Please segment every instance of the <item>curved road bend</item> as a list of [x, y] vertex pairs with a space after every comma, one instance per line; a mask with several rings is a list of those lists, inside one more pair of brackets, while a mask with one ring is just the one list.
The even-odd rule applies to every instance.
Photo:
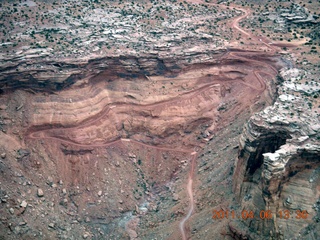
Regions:
[[[194, 209], [193, 192], [192, 188], [193, 178], [194, 167], [196, 155], [196, 152], [193, 152], [194, 157], [192, 159], [191, 167], [189, 175], [188, 183], [187, 184], [187, 190], [189, 197], [190, 201], [190, 205], [189, 210], [187, 214], [181, 221], [179, 225], [182, 237], [183, 240], [187, 240], [185, 225], [186, 221], [190, 218]], [[239, 26], [239, 22], [250, 14], [250, 11], [245, 9], [232, 7], [235, 9], [244, 12], [244, 15], [242, 15], [234, 19], [232, 23], [232, 27], [236, 29], [247, 36], [253, 37], [253, 35], [247, 32], [241, 28]], [[261, 85], [261, 89], [257, 89], [257, 90], [261, 90], [265, 88], [265, 84], [262, 80], [257, 74], [257, 70], [254, 74]], [[268, 47], [275, 53], [275, 49], [267, 43], [266, 43], [261, 40], [258, 40], [255, 36], [254, 39], [260, 42]], [[204, 2], [198, 1], [192, 1], [191, 2], [198, 3], [202, 3]], [[268, 65], [271, 69], [277, 72], [272, 66]], [[215, 5], [217, 4], [213, 4], [207, 3], [210, 5]], [[219, 5], [219, 7], [224, 7], [220, 5]], [[252, 60], [250, 61], [254, 61], [256, 60]], [[241, 56], [236, 56], [239, 57]]]
[[[123, 139], [121, 138], [110, 142], [98, 144], [83, 144], [74, 142], [70, 140], [58, 138], [59, 137], [39, 136], [35, 136], [35, 134], [40, 133], [46, 130], [41, 130], [39, 131], [34, 131], [28, 134], [27, 138], [34, 139], [52, 139], [78, 146], [85, 147], [99, 147], [111, 145], [116, 143], [120, 141], [129, 142], [133, 142], [137, 144], [147, 146], [156, 149], [179, 152], [190, 153], [192, 156], [191, 165], [189, 174], [188, 181], [186, 188], [188, 195], [190, 203], [188, 212], [184, 218], [183, 218], [179, 224], [179, 228], [181, 232], [182, 238], [183, 240], [187, 240], [187, 236], [185, 228], [185, 224], [192, 214], [194, 210], [193, 189], [192, 191], [193, 180], [193, 176], [195, 165], [195, 161], [197, 156], [197, 152], [191, 152], [187, 150], [180, 150], [163, 147], [158, 147], [149, 145], [130, 139]], [[250, 12], [248, 10], [237, 8], [233, 8], [238, 10], [243, 11], [245, 14], [234, 19], [232, 25], [232, 27], [236, 29], [247, 36], [251, 36], [251, 34], [240, 28], [238, 24], [242, 19], [248, 16]], [[117, 106], [113, 106], [105, 109], [101, 112], [99, 117], [95, 119], [90, 119], [84, 123], [82, 127], [85, 126], [90, 125], [106, 116], [109, 113], [110, 109]], [[201, 91], [206, 88], [207, 88], [209, 84], [199, 89], [193, 91], [197, 92]], [[164, 104], [168, 101], [164, 101], [159, 103], [153, 104], [147, 104], [147, 106], [154, 105]], [[274, 50], [270, 45], [264, 42], [260, 41], [262, 43]], [[254, 73], [260, 83], [262, 79], [257, 76], [257, 72]], [[75, 128], [79, 128], [77, 127], [69, 127], [68, 130]], [[261, 86], [262, 88], [265, 86]]]

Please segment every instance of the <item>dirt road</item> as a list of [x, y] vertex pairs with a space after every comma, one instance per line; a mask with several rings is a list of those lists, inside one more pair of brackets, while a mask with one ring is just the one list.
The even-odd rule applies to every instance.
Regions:
[[[131, 139], [125, 139], [120, 136], [116, 137], [113, 139], [108, 139], [104, 142], [99, 143], [85, 144], [80, 141], [75, 141], [58, 136], [50, 135], [48, 131], [63, 128], [52, 126], [38, 126], [31, 127], [27, 134], [26, 139], [45, 139], [57, 141], [63, 143], [85, 148], [92, 147], [104, 147], [113, 145], [119, 142], [127, 142], [154, 149], [176, 152], [183, 152], [192, 156], [190, 166], [188, 181], [186, 184], [186, 190], [189, 202], [189, 206], [188, 211], [184, 218], [179, 222], [179, 228], [183, 240], [189, 239], [190, 237], [186, 231], [185, 225], [192, 215], [194, 211], [194, 195], [193, 191], [194, 171], [196, 164], [197, 152], [184, 149], [179, 149], [161, 146], [156, 146], [150, 145]], [[217, 83], [215, 80], [209, 84], [205, 84], [195, 89], [168, 100], [160, 101], [155, 103], [142, 105], [117, 102], [107, 106], [99, 113], [79, 123], [79, 121], [76, 126], [70, 126], [62, 130], [66, 132], [73, 130], [78, 130], [85, 127], [93, 126], [109, 116], [110, 111], [123, 111], [134, 108], [142, 110], [161, 106], [165, 107], [167, 103], [176, 104], [183, 99], [191, 99], [195, 97], [195, 95], [200, 94]], [[245, 56], [245, 52], [230, 51], [223, 57], [227, 58], [231, 55], [234, 59], [238, 59], [249, 63], [253, 63], [255, 66], [260, 65], [267, 68], [270, 72], [265, 71], [261, 71], [253, 70], [252, 73], [253, 78], [251, 80], [259, 82], [255, 84], [236, 79], [227, 79], [223, 81], [224, 83], [229, 82], [237, 82], [260, 92], [266, 90], [266, 84], [259, 73], [262, 73], [274, 76], [269, 72], [277, 74], [277, 70], [272, 66], [266, 63]], [[231, 24], [233, 28], [245, 35], [251, 37], [262, 44], [267, 45], [270, 49], [274, 50], [270, 45], [258, 39], [239, 27], [239, 22], [250, 14], [249, 10], [238, 8], [233, 8], [235, 9], [244, 12], [244, 14], [234, 19]], [[223, 6], [219, 5], [219, 7], [227, 7]]]
[[[194, 209], [193, 192], [192, 188], [193, 178], [194, 164], [193, 162], [190, 170], [188, 182], [186, 187], [190, 201], [189, 210], [186, 216], [180, 222], [179, 226], [183, 240], [188, 240], [187, 235], [185, 227], [184, 227], [186, 222], [191, 216]], [[234, 19], [231, 25], [232, 27], [240, 32], [245, 35], [267, 46], [274, 53], [276, 50], [271, 46], [269, 44], [247, 32], [243, 29], [239, 27], [239, 22], [250, 14], [250, 10], [239, 8], [232, 8], [243, 12], [244, 14]], [[266, 87], [265, 83], [259, 74], [260, 73], [264, 73], [270, 75], [270, 73], [263, 71], [253, 71], [254, 75], [260, 84], [259, 89], [247, 83], [242, 83], [259, 91], [264, 91]], [[270, 65], [252, 59], [246, 58], [242, 56], [237, 55], [233, 52], [229, 54], [239, 58], [243, 58], [244, 60], [254, 62], [268, 67], [277, 74], [277, 70]], [[219, 4], [206, 3], [211, 5], [215, 5], [219, 7], [225, 8], [228, 6], [224, 6]], [[199, 1], [189, 1], [195, 3], [204, 3]], [[192, 160], [194, 163], [194, 158]]]

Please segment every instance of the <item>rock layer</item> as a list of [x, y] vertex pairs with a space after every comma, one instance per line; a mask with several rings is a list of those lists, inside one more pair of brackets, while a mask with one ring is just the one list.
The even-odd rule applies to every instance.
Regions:
[[168, 52], [168, 48], [153, 54], [147, 54], [139, 56], [135, 55], [130, 55], [98, 56], [92, 56], [87, 59], [65, 59], [59, 60], [50, 58], [45, 60], [36, 56], [30, 61], [29, 57], [25, 56], [19, 59], [6, 59], [0, 68], [0, 87], [3, 91], [7, 89], [30, 88], [36, 90], [50, 91], [51, 90], [61, 90], [73, 84], [78, 81], [103, 79], [108, 80], [114, 76], [135, 78], [136, 77], [142, 77], [152, 75], [159, 75], [176, 76], [181, 70], [190, 65], [204, 63], [217, 63], [217, 59], [227, 52], [226, 49], [216, 49], [211, 51], [206, 49], [202, 51], [195, 50], [191, 52], [178, 54], [174, 60]]
[[[130, 57], [121, 59], [131, 70], [122, 75], [118, 74], [123, 65], [118, 68], [114, 67], [114, 72], [104, 69], [100, 72], [97, 66], [102, 62], [98, 59], [91, 65], [92, 69], [91, 77], [85, 77], [68, 88], [51, 94], [40, 92], [15, 91], [1, 95], [1, 100], [7, 104], [0, 107], [3, 121], [1, 138], [7, 154], [6, 166], [24, 169], [20, 174], [32, 184], [33, 197], [28, 198], [28, 204], [39, 207], [48, 197], [52, 198], [50, 208], [54, 209], [47, 217], [31, 221], [37, 213], [31, 211], [29, 205], [21, 210], [29, 214], [25, 219], [28, 223], [29, 230], [44, 225], [56, 231], [43, 230], [43, 233], [52, 238], [61, 233], [60, 226], [69, 227], [70, 216], [85, 222], [71, 223], [76, 225], [73, 232], [83, 232], [83, 236], [94, 235], [100, 238], [117, 239], [135, 236], [145, 232], [147, 240], [155, 232], [168, 226], [169, 230], [158, 233], [163, 239], [179, 239], [178, 223], [183, 215], [189, 199], [186, 195], [184, 187], [188, 173], [198, 151], [233, 120], [245, 112], [255, 111], [271, 103], [275, 88], [274, 79], [278, 69], [282, 67], [282, 63], [277, 56], [259, 52], [248, 52], [229, 49], [223, 54], [217, 50], [216, 58], [210, 59], [204, 64], [192, 64], [182, 67], [173, 77], [167, 68], [162, 76], [144, 74]], [[137, 228], [128, 226], [137, 217], [147, 223]], [[5, 175], [1, 180], [7, 187], [12, 176]], [[11, 210], [5, 213], [7, 218], [12, 215]], [[106, 229], [100, 229], [100, 224], [106, 225]], [[51, 176], [47, 181], [41, 176]], [[132, 69], [138, 69], [135, 77]], [[40, 187], [44, 192], [37, 194]], [[13, 208], [17, 205], [7, 205]], [[156, 65], [152, 62], [145, 64]], [[14, 196], [10, 190], [10, 197]]]
[[[279, 90], [280, 96], [273, 106], [267, 108], [263, 111], [254, 115], [245, 126], [240, 142], [240, 148], [234, 174], [234, 190], [241, 204], [241, 208], [252, 209], [259, 216], [260, 210], [270, 210], [273, 214], [272, 219], [266, 221], [262, 219], [250, 221], [250, 227], [256, 231], [268, 236], [271, 231], [274, 238], [294, 238], [300, 234], [307, 238], [315, 234], [317, 239], [316, 223], [318, 220], [317, 211], [315, 207], [320, 196], [320, 180], [319, 176], [320, 168], [320, 128], [319, 119], [311, 104], [301, 93], [310, 93], [310, 89], [306, 89], [304, 84], [297, 89], [295, 82], [303, 77], [303, 71], [296, 69], [283, 69], [281, 73], [282, 85]], [[298, 219], [299, 211], [306, 211], [309, 216], [305, 219]], [[291, 216], [290, 220], [284, 219], [282, 213], [286, 210], [290, 211]], [[311, 89], [316, 92], [320, 90], [316, 88]], [[248, 225], [248, 221], [244, 221], [244, 225]], [[237, 229], [231, 224], [233, 229]]]

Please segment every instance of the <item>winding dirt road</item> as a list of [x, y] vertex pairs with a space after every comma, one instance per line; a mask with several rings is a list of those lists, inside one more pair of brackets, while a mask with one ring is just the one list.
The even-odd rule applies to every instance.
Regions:
[[[194, 205], [192, 185], [193, 181], [194, 163], [194, 157], [192, 160], [192, 165], [190, 170], [189, 177], [187, 185], [187, 191], [189, 196], [190, 202], [189, 210], [187, 214], [181, 221], [179, 225], [180, 230], [183, 240], [192, 239], [187, 236], [185, 226], [186, 221], [190, 218], [194, 209]], [[250, 14], [250, 10], [240, 8], [232, 7], [235, 9], [244, 12], [244, 14], [234, 19], [231, 26], [243, 34], [267, 46], [274, 53], [276, 52], [275, 48], [269, 44], [247, 32], [239, 27], [239, 22]], [[258, 73], [262, 73], [273, 76], [273, 75], [267, 72], [263, 71], [253, 71], [253, 73], [260, 84], [261, 88], [256, 88], [250, 84], [242, 83], [246, 85], [259, 91], [265, 90], [266, 84]], [[233, 51], [229, 54], [239, 58], [243, 58], [244, 60], [254, 62], [268, 67], [277, 74], [278, 72], [274, 67], [265, 63], [262, 63], [256, 60], [250, 59], [237, 55]], [[217, 5], [215, 6], [226, 8], [226, 6], [216, 4], [208, 3], [206, 4], [211, 5]], [[195, 3], [204, 3], [201, 1], [189, 1]]]
[[250, 13], [250, 11], [245, 9], [235, 8], [234, 9], [244, 12], [244, 15], [242, 15], [238, 17], [233, 20], [232, 27], [236, 29], [242, 33], [248, 36], [250, 36], [250, 34], [244, 30], [239, 27], [239, 22], [243, 19], [247, 17]]
[[[183, 240], [191, 239], [186, 230], [185, 225], [192, 215], [195, 207], [194, 202], [193, 184], [194, 178], [194, 171], [198, 152], [185, 149], [180, 149], [150, 145], [131, 139], [126, 139], [119, 137], [115, 139], [102, 143], [85, 144], [60, 137], [50, 136], [46, 135], [46, 131], [54, 129], [52, 124], [50, 128], [44, 126], [32, 127], [28, 132], [26, 138], [29, 139], [45, 139], [57, 141], [62, 143], [74, 145], [75, 146], [88, 148], [93, 147], [103, 147], [110, 146], [119, 142], [130, 142], [142, 146], [154, 149], [161, 150], [186, 153], [191, 155], [191, 163], [189, 172], [188, 181], [186, 185], [186, 189], [189, 200], [189, 208], [187, 213], [183, 219], [179, 222], [179, 228]], [[142, 105], [123, 103], [113, 103], [104, 108], [100, 113], [85, 120], [80, 123], [77, 123], [78, 126], [71, 126], [63, 129], [65, 131], [74, 130], [93, 125], [106, 117], [112, 109], [120, 108], [121, 106], [132, 105], [142, 108], [152, 107], [162, 105], [170, 102], [171, 104], [178, 101], [181, 101], [181, 98], [192, 98], [195, 94], [199, 94], [217, 83], [215, 81], [212, 83], [206, 84], [196, 89], [180, 95], [172, 99], [150, 104]], [[265, 71], [253, 71], [253, 74], [259, 83], [259, 88], [253, 85], [239, 80], [225, 80], [228, 81], [236, 81], [258, 91], [264, 91], [266, 88], [266, 84], [259, 73], [263, 73], [268, 75], [275, 76]], [[250, 14], [250, 10], [235, 8], [234, 9], [244, 12], [244, 14], [234, 19], [232, 23], [232, 27], [248, 37], [252, 35], [239, 27], [239, 22]], [[277, 70], [271, 65], [249, 58], [247, 58], [236, 52], [229, 52], [228, 54], [233, 57], [257, 64], [263, 65], [263, 66], [268, 68], [277, 74]], [[272, 51], [276, 51], [269, 44], [264, 42], [256, 37], [254, 37], [255, 40], [269, 47]], [[223, 6], [219, 5], [217, 6], [221, 7]], [[59, 127], [55, 128], [59, 130]]]
[[193, 190], [192, 186], [193, 184], [193, 176], [195, 165], [195, 161], [197, 156], [197, 152], [192, 152], [191, 155], [193, 155], [193, 156], [191, 164], [187, 186], [187, 192], [190, 200], [189, 209], [188, 213], [187, 214], [182, 220], [179, 224], [180, 231], [182, 235], [182, 239], [187, 239], [186, 235], [185, 226], [186, 221], [190, 218], [192, 214], [194, 209]]

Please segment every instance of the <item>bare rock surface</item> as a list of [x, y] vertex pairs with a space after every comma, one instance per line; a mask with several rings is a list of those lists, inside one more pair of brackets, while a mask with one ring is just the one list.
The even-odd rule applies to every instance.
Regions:
[[[319, 76], [317, 36], [318, 2], [308, 1], [302, 6], [283, 1], [261, 4], [265, 1], [153, 1], [10, 1], [0, 2], [0, 192], [0, 239], [173, 239], [319, 239], [320, 202], [319, 197]], [[258, 219], [261, 210], [270, 211], [274, 214], [267, 220]], [[256, 218], [241, 219], [242, 210], [251, 210]], [[227, 214], [214, 218], [214, 213], [222, 211]]]
[[[313, 95], [320, 89], [294, 83], [299, 79], [303, 78], [304, 71], [296, 69], [284, 69], [280, 72], [282, 79], [282, 86], [279, 90], [279, 97], [273, 106], [268, 107], [263, 111], [252, 116], [245, 128], [240, 141], [240, 152], [235, 166], [234, 183], [234, 189], [241, 201], [243, 207], [259, 209], [258, 205], [264, 209], [270, 209], [275, 215], [272, 221], [264, 226], [264, 235], [272, 231], [275, 237], [290, 238], [302, 233], [309, 235], [304, 230], [317, 225], [317, 212], [314, 208], [320, 196], [319, 187], [320, 182], [318, 176], [320, 169], [319, 161], [320, 157], [320, 132], [319, 117], [307, 94]], [[290, 223], [277, 214], [286, 210], [291, 212]], [[295, 217], [301, 211], [305, 211], [308, 215], [307, 220]], [[262, 199], [255, 197], [249, 202], [247, 196], [254, 196], [262, 194]], [[260, 229], [257, 224], [256, 229]]]

